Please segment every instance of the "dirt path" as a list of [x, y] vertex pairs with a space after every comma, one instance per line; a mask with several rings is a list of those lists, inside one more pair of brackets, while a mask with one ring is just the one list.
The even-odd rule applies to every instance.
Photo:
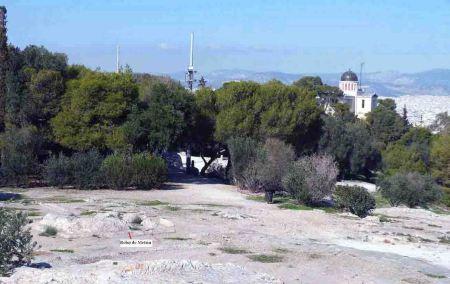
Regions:
[[[152, 279], [157, 283], [197, 281], [201, 283], [280, 283], [440, 283], [449, 283], [450, 271], [450, 246], [447, 241], [450, 231], [450, 216], [436, 214], [421, 209], [393, 208], [376, 209], [387, 222], [380, 222], [380, 216], [371, 216], [362, 220], [352, 215], [328, 213], [321, 210], [300, 211], [279, 209], [276, 205], [249, 200], [234, 187], [199, 178], [187, 178], [176, 173], [163, 190], [141, 191], [118, 191], [106, 190], [86, 191], [43, 188], [25, 190], [26, 199], [2, 205], [30, 210], [36, 215], [31, 225], [34, 238], [40, 245], [35, 261], [51, 265], [49, 269], [20, 268], [11, 278], [2, 280], [8, 283], [46, 283], [53, 279], [67, 282], [92, 283], [145, 283]], [[129, 231], [135, 239], [153, 239], [153, 248], [120, 248], [118, 240], [128, 238]], [[58, 228], [58, 234], [53, 237], [39, 236], [47, 224]], [[141, 217], [141, 224], [132, 224], [135, 216]], [[89, 278], [74, 278], [87, 274]]]

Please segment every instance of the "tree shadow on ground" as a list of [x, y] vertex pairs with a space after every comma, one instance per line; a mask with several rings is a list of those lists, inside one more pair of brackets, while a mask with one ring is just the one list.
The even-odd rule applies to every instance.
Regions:
[[0, 201], [8, 201], [19, 200], [23, 198], [24, 197], [20, 194], [14, 193], [10, 193], [0, 192]]
[[180, 184], [226, 184], [224, 181], [216, 178], [210, 178], [199, 176], [190, 175], [186, 174], [183, 170], [175, 168], [169, 168], [169, 182], [164, 185], [161, 189], [178, 189], [182, 187]]

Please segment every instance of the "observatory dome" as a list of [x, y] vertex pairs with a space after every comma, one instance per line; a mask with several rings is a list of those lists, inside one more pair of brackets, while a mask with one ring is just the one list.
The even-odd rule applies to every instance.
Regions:
[[341, 75], [341, 81], [358, 81], [358, 77], [357, 76], [353, 71], [349, 70], [345, 72]]

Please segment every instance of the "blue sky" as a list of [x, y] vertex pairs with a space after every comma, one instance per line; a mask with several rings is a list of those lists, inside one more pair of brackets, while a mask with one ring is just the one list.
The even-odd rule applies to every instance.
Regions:
[[188, 48], [189, 32], [194, 31], [196, 38], [196, 66], [202, 73], [220, 69], [245, 69], [257, 71], [279, 71], [296, 73], [339, 72], [348, 68], [358, 69], [359, 63], [364, 60], [367, 72], [392, 70], [413, 72], [436, 68], [450, 68], [450, 0], [407, 1], [399, 0], [356, 1], [350, 0], [292, 0], [276, 1], [224, 0], [220, 1], [204, 0], [76, 0], [8, 0], [0, 2], [8, 8], [9, 41], [21, 47], [31, 44], [43, 45], [52, 50], [68, 53], [70, 63], [84, 64], [92, 68], [99, 67], [104, 70], [113, 70], [115, 65], [115, 45], [121, 45], [123, 63], [127, 63], [136, 71], [142, 72], [165, 73], [184, 70], [188, 62]]

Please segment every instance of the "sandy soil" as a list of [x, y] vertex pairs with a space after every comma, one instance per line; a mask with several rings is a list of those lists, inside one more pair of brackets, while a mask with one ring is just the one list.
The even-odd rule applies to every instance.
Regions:
[[[21, 267], [9, 278], [0, 278], [0, 282], [9, 283], [301, 283], [450, 283], [450, 215], [437, 214], [421, 209], [395, 208], [382, 208], [375, 211], [376, 215], [361, 219], [349, 214], [327, 213], [321, 210], [300, 211], [279, 209], [276, 205], [249, 200], [234, 187], [200, 179], [177, 177], [178, 182], [169, 183], [163, 190], [141, 191], [118, 191], [106, 190], [86, 191], [43, 188], [24, 190], [25, 199], [14, 202], [3, 202], [2, 206], [25, 209], [33, 213], [32, 233], [39, 246], [33, 265], [52, 268], [39, 268]], [[154, 243], [152, 248], [121, 248], [118, 241], [128, 238], [129, 231], [134, 239], [151, 239]], [[52, 237], [38, 236], [48, 224], [58, 228], [58, 234]], [[261, 254], [270, 256], [269, 261], [280, 261], [272, 263], [261, 262]], [[140, 217], [141, 225], [133, 224], [136, 215]]]

